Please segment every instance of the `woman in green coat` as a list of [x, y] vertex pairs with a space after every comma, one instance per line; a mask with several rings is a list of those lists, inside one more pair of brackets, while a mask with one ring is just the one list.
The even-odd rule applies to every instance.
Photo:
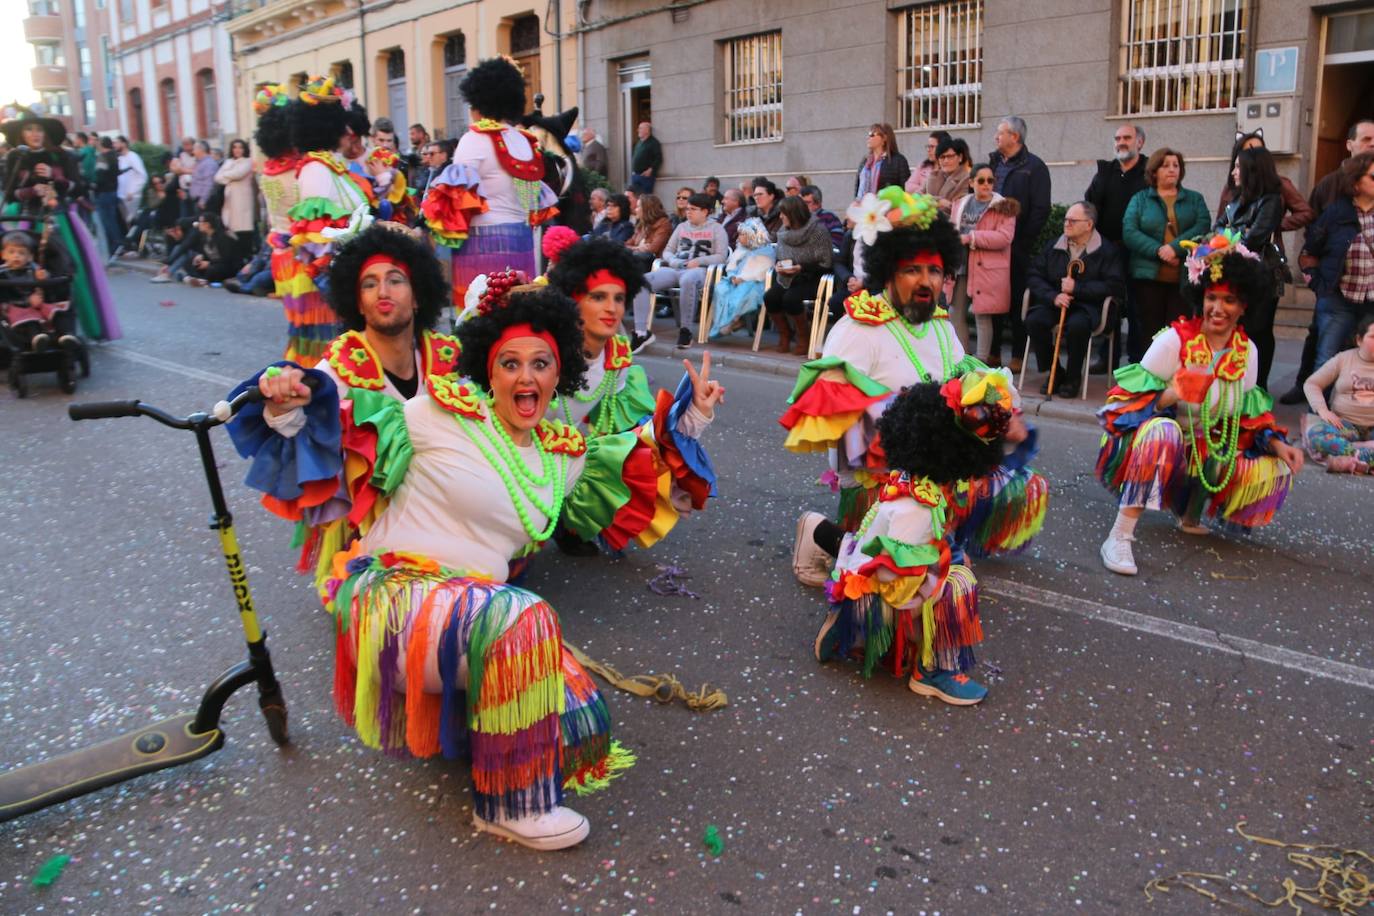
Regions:
[[1123, 222], [1123, 242], [1129, 253], [1128, 279], [1134, 308], [1128, 335], [1128, 349], [1131, 362], [1139, 362], [1155, 333], [1189, 312], [1180, 287], [1180, 272], [1185, 256], [1181, 241], [1199, 238], [1210, 230], [1211, 218], [1207, 204], [1199, 192], [1182, 187], [1185, 166], [1183, 154], [1166, 147], [1153, 152], [1146, 165], [1147, 188], [1136, 193], [1128, 205]]

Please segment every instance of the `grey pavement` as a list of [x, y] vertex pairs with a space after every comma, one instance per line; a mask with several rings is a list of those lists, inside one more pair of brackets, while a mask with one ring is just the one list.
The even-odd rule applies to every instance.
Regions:
[[[784, 452], [779, 416], [790, 376], [743, 370], [726, 354], [727, 401], [708, 438], [722, 495], [652, 550], [581, 561], [543, 552], [526, 583], [559, 609], [567, 640], [624, 672], [674, 672], [691, 690], [708, 681], [729, 693], [729, 707], [706, 714], [611, 693], [615, 732], [640, 758], [608, 791], [570, 802], [592, 820], [592, 836], [578, 849], [542, 855], [474, 833], [466, 772], [449, 762], [390, 759], [363, 747], [331, 711], [333, 627], [293, 568], [289, 527], [267, 515], [240, 481], [246, 468], [219, 434], [219, 457], [258, 604], [291, 710], [293, 744], [280, 750], [268, 738], [250, 696], [235, 696], [226, 711], [227, 746], [211, 756], [0, 825], [0, 913], [556, 913], [1201, 913], [1209, 905], [1179, 891], [1148, 905], [1141, 888], [1150, 878], [1183, 870], [1224, 873], [1271, 897], [1284, 877], [1308, 880], [1275, 849], [1249, 844], [1230, 831], [1244, 817], [1251, 831], [1289, 841], [1374, 847], [1374, 647], [1369, 580], [1370, 481], [1305, 471], [1276, 524], [1247, 541], [1184, 536], [1161, 515], [1140, 523], [1137, 579], [1105, 573], [1096, 554], [1115, 509], [1092, 477], [1096, 427], [1042, 416], [1042, 467], [1053, 487], [1047, 530], [1019, 557], [978, 563], [986, 638], [977, 675], [992, 689], [983, 706], [961, 710], [917, 697], [886, 672], [866, 681], [849, 664], [816, 664], [810, 645], [825, 608], [819, 592], [798, 586], [789, 570], [794, 521], [802, 509], [833, 510], [833, 495], [815, 484], [822, 459]], [[180, 412], [205, 407], [281, 351], [285, 325], [276, 302], [148, 282], [132, 272], [111, 278], [128, 337], [93, 349], [93, 376], [70, 398], [40, 379], [27, 401], [0, 390], [0, 535], [6, 650], [0, 657], [0, 769], [31, 762], [194, 707], [206, 682], [243, 654], [236, 614], [207, 518], [209, 509], [191, 437], [139, 419], [70, 423], [64, 409], [72, 401], [136, 396]], [[645, 587], [661, 565], [681, 566], [696, 597], [659, 598]], [[33, 888], [31, 877], [55, 853], [73, 858], [53, 887]], [[677, 382], [678, 362], [651, 355], [642, 361], [662, 386]], [[707, 825], [718, 826], [725, 850], [715, 858], [701, 842]]]

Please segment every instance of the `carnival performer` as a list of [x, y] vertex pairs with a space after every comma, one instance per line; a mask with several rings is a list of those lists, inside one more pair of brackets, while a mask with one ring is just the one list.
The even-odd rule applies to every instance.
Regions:
[[[545, 600], [507, 583], [508, 562], [547, 540], [560, 516], [583, 537], [631, 538], [650, 523], [662, 498], [652, 452], [634, 431], [587, 440], [571, 427], [545, 418], [554, 391], [566, 396], [582, 387], [586, 368], [576, 309], [558, 290], [548, 287], [497, 301], [459, 327], [461, 379], [427, 375], [424, 393], [406, 402], [366, 388], [349, 388], [341, 409], [337, 388], [318, 372], [319, 390], [303, 394], [298, 369], [248, 380], [267, 394], [272, 410], [305, 409], [291, 462], [279, 461], [280, 452], [254, 446], [256, 411], [230, 431], [242, 449], [256, 454], [249, 480], [264, 490], [306, 489], [317, 479], [332, 487], [344, 472], [352, 501], [371, 503], [374, 521], [351, 549], [336, 556], [326, 606], [336, 619], [335, 705], [368, 746], [399, 754], [459, 756], [470, 748], [475, 827], [539, 850], [576, 845], [589, 833], [588, 819], [562, 805], [565, 786], [580, 792], [601, 787], [632, 759], [610, 740], [607, 704], [587, 674], [562, 647], [558, 616]], [[676, 401], [698, 435], [710, 423], [721, 394], [719, 384], [689, 366], [691, 384]]]
[[1239, 325], [1248, 305], [1272, 297], [1272, 277], [1259, 256], [1245, 248], [1238, 233], [1225, 231], [1200, 244], [1184, 242], [1192, 251], [1186, 262], [1190, 303], [1200, 317], [1175, 321], [1156, 336], [1140, 363], [1122, 367], [1098, 417], [1105, 431], [1095, 470], [1100, 481], [1120, 499], [1116, 520], [1100, 551], [1105, 568], [1125, 576], [1138, 573], [1132, 547], [1138, 520], [1145, 509], [1170, 509], [1180, 517], [1179, 528], [1189, 534], [1206, 535], [1208, 521], [1224, 529], [1243, 532], [1271, 523], [1303, 464], [1302, 450], [1289, 444], [1270, 412], [1272, 399], [1257, 383], [1258, 357], [1256, 348]]
[[826, 584], [830, 608], [815, 641], [815, 655], [820, 662], [862, 651], [864, 677], [870, 676], [884, 655], [891, 657], [895, 675], [909, 675], [910, 690], [961, 707], [983, 701], [988, 690], [967, 675], [975, 663], [973, 647], [982, 641], [975, 578], [967, 566], [952, 562], [948, 533], [955, 513], [946, 498], [963, 478], [994, 474], [1003, 459], [1003, 441], [1014, 421], [1009, 375], [984, 368], [943, 382], [920, 382], [896, 396], [876, 423], [890, 468], [876, 488], [879, 495], [854, 533], [826, 520], [814, 532], [838, 558], [832, 579]]
[[[946, 274], [960, 265], [963, 251], [958, 233], [928, 194], [914, 197], [893, 186], [875, 196], [870, 194], [848, 211], [864, 244], [867, 282], [877, 295], [861, 290], [845, 300], [846, 313], [829, 332], [820, 359], [804, 364], [781, 423], [789, 432], [785, 446], [796, 452], [829, 451], [831, 470], [824, 479], [840, 489], [839, 522], [844, 531], [854, 532], [875, 501], [888, 469], [875, 424], [897, 392], [921, 382], [941, 382], [987, 366], [965, 353], [939, 302]], [[991, 476], [972, 473], [953, 491], [951, 524], [956, 550], [983, 555], [1019, 550], [1041, 529], [1047, 504], [1047, 483], [1029, 467], [1038, 438], [1020, 419], [1015, 389], [1008, 383], [1014, 417], [1004, 441], [1015, 447]], [[806, 512], [798, 521], [794, 569], [802, 583], [819, 587], [828, 578], [828, 557], [816, 547], [812, 534], [824, 516]]]
[[452, 250], [453, 303], [462, 308], [468, 286], [477, 276], [512, 269], [533, 277], [537, 272], [532, 228], [557, 215], [557, 195], [544, 181], [545, 163], [534, 134], [513, 125], [525, 112], [525, 82], [519, 68], [506, 58], [493, 58], [480, 62], [461, 82], [460, 89], [472, 112], [473, 124], [459, 140], [450, 163], [430, 183], [421, 211], [435, 243]]
[[254, 135], [255, 144], [265, 158], [257, 167], [257, 182], [265, 204], [268, 224], [266, 245], [272, 250], [269, 263], [276, 295], [284, 300], [288, 295], [299, 296], [293, 289], [293, 278], [305, 272], [304, 265], [298, 261], [290, 244], [291, 210], [299, 201], [296, 173], [300, 160], [291, 142], [290, 99], [285, 84], [265, 85], [256, 93], [253, 106], [258, 119]]
[[[92, 340], [115, 340], [122, 336], [102, 260], [94, 240], [77, 214], [75, 201], [81, 187], [80, 168], [75, 156], [61, 146], [67, 130], [59, 119], [43, 116], [33, 109], [15, 104], [7, 110], [14, 115], [0, 125], [0, 132], [12, 148], [5, 159], [3, 213], [8, 228], [25, 228], [40, 237], [39, 249], [52, 245], [61, 246], [72, 269], [70, 299], [81, 333]], [[42, 250], [37, 259], [45, 260]]]
[[319, 361], [330, 341], [340, 333], [336, 317], [319, 289], [319, 281], [324, 278], [335, 247], [369, 226], [378, 199], [371, 181], [351, 171], [342, 151], [356, 148], [360, 139], [349, 126], [350, 114], [360, 109], [349, 90], [337, 88], [331, 78], [315, 77], [304, 87], [287, 111], [291, 124], [290, 145], [300, 155], [296, 175], [298, 201], [287, 213], [290, 225], [285, 236], [273, 236], [291, 252], [291, 263], [283, 256], [278, 284], [290, 331], [285, 358], [309, 368]]

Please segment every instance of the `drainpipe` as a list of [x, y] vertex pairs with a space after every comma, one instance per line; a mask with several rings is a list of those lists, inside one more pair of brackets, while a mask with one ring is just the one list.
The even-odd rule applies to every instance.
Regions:
[[358, 15], [360, 50], [359, 73], [355, 73], [359, 80], [358, 95], [359, 99], [368, 100], [367, 85], [369, 63], [366, 52], [365, 37], [365, 14], [364, 7], [367, 0], [359, 0]]
[[557, 30], [555, 34], [555, 112], [561, 112], [563, 108], [563, 102], [562, 89], [563, 85], [562, 74], [562, 37], [561, 6], [560, 0], [552, 0], [555, 21]]

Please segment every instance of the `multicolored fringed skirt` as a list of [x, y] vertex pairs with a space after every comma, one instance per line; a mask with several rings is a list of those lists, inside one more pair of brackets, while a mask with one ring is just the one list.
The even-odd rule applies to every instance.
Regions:
[[[1180, 516], [1211, 521], [1218, 528], [1239, 533], [1269, 524], [1283, 503], [1291, 487], [1292, 475], [1287, 465], [1273, 455], [1238, 455], [1231, 478], [1218, 493], [1210, 493], [1189, 471], [1189, 442], [1178, 422], [1163, 416], [1150, 418], [1132, 433], [1116, 436], [1104, 432], [1096, 468], [1097, 479], [1118, 497], [1122, 508], [1168, 509]], [[1209, 461], [1204, 469], [1209, 481], [1223, 478], [1225, 471]]]
[[[966, 565], [952, 564], [940, 593], [916, 608], [897, 608], [884, 599], [881, 588], [856, 597], [845, 596], [843, 587], [833, 581], [826, 588], [831, 603], [830, 611], [838, 613], [833, 633], [836, 651], [843, 656], [861, 650], [864, 677], [868, 677], [884, 658], [889, 660], [895, 675], [906, 676], [918, 664], [922, 669], [967, 672], [977, 663], [973, 648], [984, 640], [978, 609], [976, 577]], [[842, 550], [853, 549], [854, 539], [847, 536]]]
[[[78, 215], [74, 205], [55, 213], [50, 244], [59, 244], [69, 257], [72, 265], [70, 292], [71, 307], [76, 316], [81, 333], [86, 339], [101, 341], [119, 339], [122, 335], [102, 258], [96, 242]], [[19, 227], [41, 236], [43, 227], [40, 223], [20, 216], [19, 205], [12, 203], [4, 208], [5, 228]]]
[[305, 264], [298, 259], [296, 250], [286, 245], [284, 236], [275, 233], [270, 240], [274, 248], [270, 263], [276, 293], [281, 299], [288, 325], [288, 341], [283, 358], [310, 369], [323, 357], [328, 345], [341, 331], [337, 316], [329, 305], [315, 283]]
[[537, 265], [534, 248], [533, 229], [525, 222], [472, 227], [466, 241], [452, 253], [452, 272], [453, 302], [457, 308], [462, 309], [468, 285], [478, 276], [508, 269], [523, 271], [531, 280], [537, 275]]
[[563, 649], [558, 616], [539, 596], [519, 588], [442, 569], [426, 558], [390, 553], [348, 560], [344, 578], [329, 582], [337, 636], [334, 693], [336, 708], [366, 745], [396, 755], [470, 757], [475, 811], [482, 819], [513, 818], [546, 812], [562, 803], [565, 787], [581, 793], [600, 787], [634, 759], [610, 738], [608, 710], [603, 696], [580, 665]]

